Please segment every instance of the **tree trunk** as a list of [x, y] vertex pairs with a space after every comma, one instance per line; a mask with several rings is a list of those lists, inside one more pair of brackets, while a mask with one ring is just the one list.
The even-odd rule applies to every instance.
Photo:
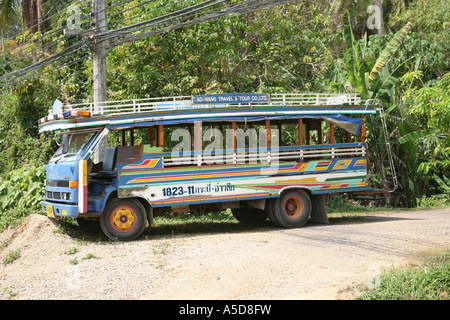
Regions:
[[25, 0], [24, 3], [24, 7], [23, 11], [25, 21], [27, 26], [33, 34], [39, 31], [42, 32], [44, 31], [44, 13], [42, 3], [40, 0]]

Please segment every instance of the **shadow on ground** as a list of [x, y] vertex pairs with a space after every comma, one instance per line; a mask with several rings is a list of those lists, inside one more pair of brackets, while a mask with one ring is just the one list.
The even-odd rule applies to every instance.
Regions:
[[[274, 226], [269, 220], [259, 223], [253, 223], [251, 224], [241, 223], [233, 219], [225, 221], [198, 221], [194, 219], [189, 219], [184, 222], [179, 220], [175, 223], [171, 224], [169, 220], [162, 224], [156, 223], [151, 227], [145, 229], [141, 238], [134, 241], [157, 239], [170, 237], [197, 236], [204, 234], [213, 234], [230, 233], [275, 231], [284, 229]], [[345, 216], [329, 217], [329, 224], [309, 222], [301, 228], [331, 228], [335, 225], [362, 224], [379, 223], [402, 220], [411, 220], [408, 218], [374, 214], [369, 215], [355, 216]], [[94, 242], [111, 241], [101, 231], [99, 225], [97, 228], [93, 227], [88, 230], [80, 228], [77, 224], [60, 221], [56, 223], [60, 229], [71, 237]]]

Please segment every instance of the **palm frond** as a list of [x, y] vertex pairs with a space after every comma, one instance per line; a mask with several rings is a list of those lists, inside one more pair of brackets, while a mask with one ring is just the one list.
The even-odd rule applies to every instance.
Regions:
[[394, 54], [405, 38], [407, 34], [410, 30], [412, 25], [409, 21], [400, 31], [396, 33], [394, 37], [392, 38], [381, 53], [369, 75], [369, 79], [373, 81], [381, 71], [388, 63], [390, 59]]

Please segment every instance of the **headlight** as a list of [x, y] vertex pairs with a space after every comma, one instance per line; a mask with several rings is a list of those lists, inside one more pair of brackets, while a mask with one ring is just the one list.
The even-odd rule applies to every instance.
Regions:
[[62, 195], [62, 200], [70, 201], [71, 199], [71, 193], [63, 192]]

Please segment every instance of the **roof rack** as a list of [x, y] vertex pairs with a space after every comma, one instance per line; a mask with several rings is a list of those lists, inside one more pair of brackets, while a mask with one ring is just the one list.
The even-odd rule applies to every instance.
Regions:
[[358, 94], [353, 93], [339, 94], [306, 93], [306, 94], [292, 93], [286, 94], [271, 94], [269, 100], [253, 102], [215, 103], [195, 103], [193, 98], [215, 96], [224, 96], [226, 95], [184, 96], [162, 97], [156, 98], [136, 99], [112, 101], [94, 103], [94, 102], [75, 104], [68, 104], [63, 106], [64, 112], [74, 116], [87, 116], [87, 111], [92, 116], [98, 114], [108, 114], [113, 115], [132, 114], [144, 112], [190, 109], [236, 107], [261, 106], [265, 105], [276, 106], [328, 106], [357, 105], [361, 104], [361, 100]]
[[[194, 110], [217, 111], [233, 110], [241, 112], [252, 113], [259, 109], [259, 113], [271, 107], [285, 110], [292, 108], [304, 110], [308, 109], [315, 113], [319, 112], [323, 113], [351, 111], [351, 108], [357, 108], [359, 113], [369, 109], [356, 93], [337, 94], [333, 93], [296, 93], [274, 94], [234, 93], [225, 94], [218, 94], [191, 96], [180, 96], [124, 100], [73, 104], [64, 105], [57, 100], [47, 116], [38, 120], [41, 130], [45, 125], [49, 131], [51, 127], [57, 129], [55, 125], [47, 125], [67, 120], [93, 118], [97, 119], [106, 117], [121, 116], [149, 117], [162, 113], [172, 113], [173, 111], [190, 112]], [[338, 110], [343, 107], [346, 111]]]

